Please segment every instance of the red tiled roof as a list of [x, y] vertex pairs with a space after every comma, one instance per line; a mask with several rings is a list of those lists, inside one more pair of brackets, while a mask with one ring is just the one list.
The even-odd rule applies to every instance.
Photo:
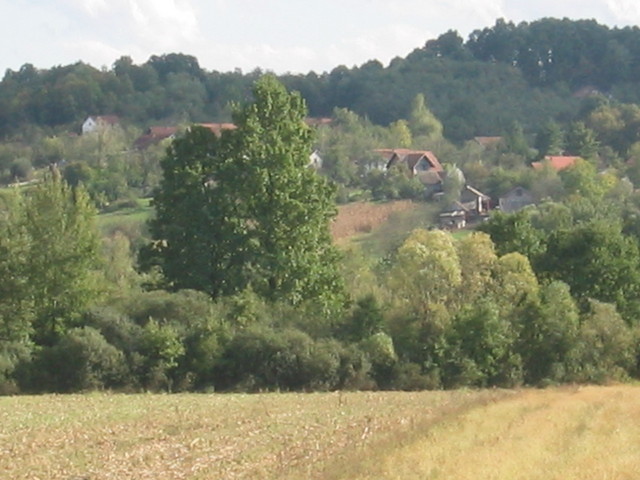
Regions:
[[237, 128], [235, 124], [231, 123], [200, 123], [196, 125], [210, 129], [217, 137], [221, 135], [222, 131], [227, 130], [233, 130]]
[[145, 149], [152, 145], [157, 143], [176, 134], [178, 130], [178, 127], [172, 127], [154, 126], [148, 128], [147, 131], [134, 142], [134, 147], [140, 150]]
[[536, 170], [541, 170], [547, 165], [551, 166], [555, 171], [560, 171], [573, 166], [580, 157], [576, 156], [545, 156], [544, 160], [539, 162], [534, 162], [530, 165]]
[[161, 138], [165, 138], [169, 137], [173, 135], [178, 132], [178, 127], [156, 126], [152, 126], [147, 130], [146, 134]]
[[109, 125], [115, 125], [119, 123], [119, 117], [115, 115], [100, 115], [102, 116], [98, 116], [92, 117], [98, 122], [100, 122]]

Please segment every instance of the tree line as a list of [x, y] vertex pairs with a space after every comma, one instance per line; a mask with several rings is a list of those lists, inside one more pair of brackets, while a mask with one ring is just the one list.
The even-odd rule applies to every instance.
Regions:
[[[637, 376], [640, 347], [638, 332], [640, 265], [638, 198], [626, 180], [613, 173], [599, 174], [591, 158], [561, 172], [513, 168], [510, 181], [526, 181], [528, 187], [549, 193], [548, 200], [513, 214], [495, 214], [480, 230], [458, 238], [441, 230], [416, 229], [382, 257], [372, 257], [356, 244], [341, 252], [331, 244], [327, 224], [335, 213], [334, 187], [306, 165], [314, 140], [301, 95], [290, 92], [271, 75], [256, 81], [251, 101], [233, 111], [236, 128], [219, 137], [194, 126], [172, 142], [162, 162], [162, 178], [152, 197], [157, 214], [150, 224], [150, 239], [136, 266], [128, 237], [117, 233], [101, 241], [94, 224], [95, 209], [82, 184], [70, 186], [56, 169], [40, 184], [4, 194], [0, 220], [0, 268], [4, 280], [0, 292], [0, 389], [6, 393], [101, 389], [186, 391], [241, 390], [411, 389], [534, 385], [622, 380]], [[440, 138], [441, 130], [418, 99], [414, 105], [413, 132]], [[496, 162], [514, 158], [507, 152], [494, 152]]]
[[[609, 95], [621, 102], [634, 103], [638, 101], [640, 33], [636, 27], [610, 28], [593, 21], [546, 18], [516, 25], [499, 19], [493, 27], [472, 32], [466, 42], [454, 30], [441, 35], [403, 58], [394, 58], [387, 67], [375, 60], [353, 67], [337, 66], [329, 72], [281, 75], [280, 79], [288, 88], [301, 92], [312, 116], [330, 116], [336, 107], [348, 109], [382, 126], [408, 117], [408, 105], [420, 93], [431, 100], [434, 113], [443, 122], [445, 137], [459, 143], [476, 135], [500, 135], [516, 121], [528, 132], [549, 118], [565, 121], [577, 115], [584, 100], [573, 95], [586, 86]], [[263, 72], [223, 72], [203, 70], [194, 56], [173, 53], [153, 56], [146, 62], [136, 66], [128, 56], [118, 59], [113, 66], [100, 70], [82, 63], [40, 70], [27, 63], [16, 71], [7, 70], [0, 84], [0, 136], [23, 135], [26, 129], [36, 127], [48, 132], [77, 127], [88, 115], [115, 114], [136, 126], [147, 126], [153, 122], [173, 123], [229, 120], [231, 113], [230, 102], [244, 102], [250, 97], [251, 85]]]

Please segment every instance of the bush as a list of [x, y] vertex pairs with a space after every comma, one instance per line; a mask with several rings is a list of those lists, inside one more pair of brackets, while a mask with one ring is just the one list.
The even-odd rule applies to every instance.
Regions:
[[291, 390], [353, 388], [371, 387], [372, 383], [368, 376], [370, 365], [364, 353], [352, 348], [345, 348], [336, 340], [319, 340], [315, 342], [310, 336], [300, 330], [289, 328], [279, 330], [257, 325], [240, 332], [229, 342], [221, 359], [217, 378], [222, 388], [255, 391], [266, 389]]
[[32, 345], [19, 342], [0, 342], [0, 395], [7, 395], [19, 393], [18, 385], [14, 377], [21, 364], [28, 363], [31, 359], [31, 355]]
[[579, 330], [576, 351], [576, 365], [570, 375], [570, 379], [580, 382], [589, 382], [604, 383], [615, 380], [623, 380], [628, 378], [629, 373], [635, 366], [638, 341], [637, 335], [623, 320], [613, 304], [602, 303], [595, 300], [590, 300], [590, 310], [583, 320]]
[[60, 339], [59, 343], [51, 347], [42, 348], [37, 354], [25, 375], [21, 378], [24, 389], [35, 392], [42, 392], [49, 391], [63, 393], [121, 387], [127, 377], [127, 369], [123, 353], [113, 346], [109, 344], [99, 331], [91, 327], [84, 327], [71, 330]]
[[383, 332], [379, 332], [371, 336], [360, 342], [360, 349], [367, 354], [372, 366], [372, 376], [375, 380], [378, 386], [382, 388], [389, 388], [393, 381], [394, 368], [397, 361], [397, 357], [392, 338]]

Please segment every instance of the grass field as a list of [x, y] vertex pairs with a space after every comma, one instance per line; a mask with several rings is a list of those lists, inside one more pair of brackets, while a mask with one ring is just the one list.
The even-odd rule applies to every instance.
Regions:
[[640, 468], [640, 386], [613, 386], [513, 391], [500, 390], [408, 393], [388, 392], [241, 395], [237, 394], [145, 395], [101, 394], [0, 398], [0, 478], [85, 480], [110, 479], [436, 479], [636, 479]]

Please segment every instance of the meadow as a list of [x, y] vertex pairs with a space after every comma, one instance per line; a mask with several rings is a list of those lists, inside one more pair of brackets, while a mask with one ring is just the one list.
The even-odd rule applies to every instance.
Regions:
[[431, 479], [632, 479], [640, 469], [640, 386], [611, 386], [607, 387], [567, 387], [543, 390], [466, 390], [443, 392], [348, 392], [314, 393], [132, 395], [104, 393], [7, 397], [0, 398], [0, 478], [68, 480], [145, 479]]

